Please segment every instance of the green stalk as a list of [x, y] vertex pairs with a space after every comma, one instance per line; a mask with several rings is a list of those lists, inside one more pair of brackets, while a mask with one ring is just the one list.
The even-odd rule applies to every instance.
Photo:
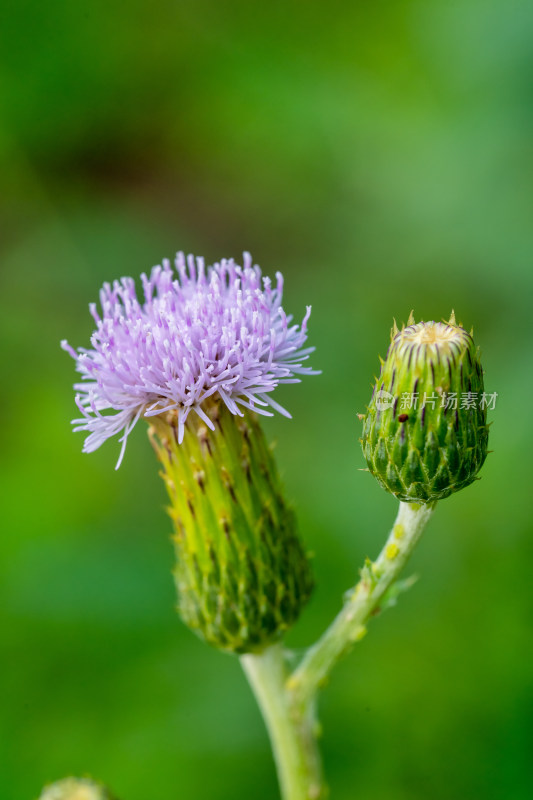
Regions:
[[303, 712], [314, 699], [318, 689], [328, 676], [335, 663], [351, 646], [365, 635], [368, 620], [386, 598], [386, 594], [395, 582], [410, 556], [435, 508], [436, 503], [423, 505], [401, 502], [398, 514], [385, 546], [374, 563], [368, 561], [361, 573], [361, 580], [348, 594], [343, 608], [321, 638], [307, 652], [287, 683], [288, 690], [293, 694], [295, 706]]
[[313, 713], [313, 704], [309, 702], [304, 713], [296, 713], [290, 693], [286, 690], [287, 670], [281, 645], [275, 644], [259, 654], [248, 654], [241, 656], [241, 662], [264, 718], [271, 742], [283, 800], [323, 800], [327, 793], [323, 782], [321, 760], [316, 738], [316, 726]]

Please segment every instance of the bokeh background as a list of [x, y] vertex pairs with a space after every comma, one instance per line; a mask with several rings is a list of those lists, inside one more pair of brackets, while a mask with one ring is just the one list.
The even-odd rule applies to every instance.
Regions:
[[0, 25], [0, 172], [2, 383], [2, 534], [0, 538], [0, 767], [2, 800], [34, 799], [44, 783], [69, 774], [91, 774], [109, 784], [122, 800], [272, 800], [278, 793], [266, 733], [236, 659], [211, 651], [184, 628], [174, 611], [170, 526], [164, 512], [164, 490], [141, 423], [131, 438], [122, 468], [114, 472], [119, 445], [111, 441], [91, 456], [81, 454], [82, 434], [72, 435], [74, 366], [58, 342], [86, 345], [93, 326], [87, 308], [104, 280], [139, 273], [180, 249], [216, 259], [249, 250], [267, 274], [281, 268], [286, 276], [286, 308], [299, 316], [312, 303], [311, 338], [317, 349], [312, 362], [324, 374], [279, 391], [295, 418], [266, 421], [308, 548], [315, 553], [316, 593], [289, 641], [301, 648], [318, 635], [337, 609], [365, 556], [378, 553], [396, 504], [363, 472], [356, 411], [363, 411], [393, 317], [442, 318], [453, 308], [483, 349], [487, 389], [499, 393], [483, 480], [442, 503], [411, 565], [421, 579], [395, 609], [376, 620], [364, 642], [338, 667], [321, 700], [326, 768], [335, 800], [446, 800], [453, 798], [519, 800], [530, 796], [533, 700], [531, 466], [533, 243], [533, 5], [527, 0], [399, 0], [263, 3], [205, 0], [114, 3], [20, 0], [3, 4]]

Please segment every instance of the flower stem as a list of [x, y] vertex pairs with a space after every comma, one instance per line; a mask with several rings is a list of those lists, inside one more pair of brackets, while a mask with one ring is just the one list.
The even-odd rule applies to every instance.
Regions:
[[323, 782], [321, 760], [316, 739], [316, 728], [312, 703], [307, 704], [303, 714], [293, 707], [291, 695], [286, 689], [287, 669], [281, 645], [275, 644], [259, 654], [247, 654], [241, 657], [242, 666], [251, 686], [263, 715], [270, 738], [276, 764], [283, 800], [323, 800], [326, 796], [326, 789]]
[[323, 635], [307, 652], [299, 665], [288, 680], [287, 688], [293, 695], [296, 708], [305, 709], [313, 699], [317, 690], [327, 677], [336, 662], [351, 646], [365, 635], [367, 621], [379, 608], [387, 592], [396, 580], [410, 556], [435, 508], [436, 503], [423, 505], [400, 502], [398, 514], [385, 546], [374, 563], [368, 561], [361, 573], [361, 580], [348, 594], [343, 608]]

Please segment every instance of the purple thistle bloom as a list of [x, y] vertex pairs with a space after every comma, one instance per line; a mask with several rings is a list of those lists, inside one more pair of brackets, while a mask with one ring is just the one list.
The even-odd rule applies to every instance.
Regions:
[[141, 275], [145, 302], [139, 303], [132, 277], [105, 284], [100, 292], [101, 318], [94, 303], [89, 306], [97, 327], [91, 338], [91, 349], [80, 348], [76, 352], [65, 340], [60, 344], [75, 360], [83, 382], [75, 384], [76, 402], [83, 417], [73, 420], [74, 431], [89, 431], [82, 451], [93, 452], [108, 438], [121, 433], [122, 448], [116, 469], [120, 466], [129, 434], [141, 416], [149, 417], [173, 409], [178, 411], [178, 441], [182, 442], [188, 413], [193, 409], [210, 429], [215, 427], [201, 405], [211, 396], [218, 395], [232, 413], [242, 416], [241, 406], [271, 417], [269, 407], [289, 417], [289, 413], [273, 400], [270, 394], [279, 384], [299, 382], [298, 375], [317, 373], [301, 364], [315, 348], [303, 348], [307, 335], [307, 323], [311, 310], [309, 305], [301, 325], [291, 325], [292, 318], [281, 308], [283, 277], [278, 271], [276, 289], [245, 252], [243, 268], [231, 260], [225, 260], [205, 269], [203, 258], [186, 257], [180, 252], [175, 260], [176, 276], [168, 260], [153, 268], [149, 277]]

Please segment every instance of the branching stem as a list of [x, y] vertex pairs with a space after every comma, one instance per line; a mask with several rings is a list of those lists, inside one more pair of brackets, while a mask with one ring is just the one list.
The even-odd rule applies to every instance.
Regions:
[[386, 543], [375, 562], [367, 561], [356, 586], [347, 593], [344, 606], [326, 632], [306, 653], [294, 672], [289, 675], [281, 644], [272, 646], [260, 654], [248, 654], [241, 657], [241, 662], [263, 714], [273, 748], [283, 800], [323, 800], [328, 794], [323, 778], [314, 713], [317, 691], [327, 678], [334, 665], [366, 632], [366, 625], [373, 614], [390, 599], [390, 594], [399, 575], [409, 558], [434, 510], [435, 504], [420, 505], [401, 502], [397, 517]]
[[263, 715], [272, 745], [283, 800], [321, 800], [327, 796], [323, 782], [321, 760], [316, 737], [316, 730], [312, 705], [307, 706], [305, 714], [297, 713], [292, 704], [292, 697], [286, 688], [287, 669], [281, 645], [277, 644], [270, 647], [261, 654], [248, 654], [241, 657], [241, 662]]
[[367, 622], [376, 611], [408, 560], [435, 508], [435, 504], [420, 505], [400, 502], [398, 514], [386, 543], [375, 562], [367, 562], [361, 573], [360, 581], [347, 595], [344, 606], [330, 626], [321, 637], [307, 652], [299, 665], [288, 680], [288, 688], [297, 697], [297, 704], [304, 707], [315, 695], [318, 688], [325, 680], [336, 662], [351, 646], [365, 635]]

